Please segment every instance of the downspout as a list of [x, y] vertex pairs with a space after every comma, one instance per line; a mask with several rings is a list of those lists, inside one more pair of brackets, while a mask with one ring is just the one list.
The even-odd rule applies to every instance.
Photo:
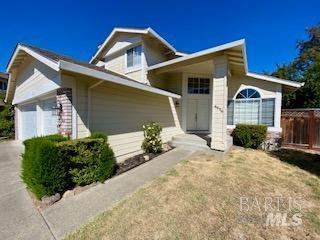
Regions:
[[91, 99], [92, 101], [91, 96], [92, 98], [91, 90], [99, 85], [103, 82], [105, 81], [103, 80], [100, 81], [88, 87], [88, 104], [87, 109], [88, 107], [87, 116], [87, 125], [88, 135], [92, 134], [91, 133], [90, 127], [91, 121], [90, 123], [91, 115]]

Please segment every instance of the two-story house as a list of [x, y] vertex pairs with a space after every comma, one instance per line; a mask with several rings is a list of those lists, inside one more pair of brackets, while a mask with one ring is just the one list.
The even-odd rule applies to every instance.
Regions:
[[302, 86], [300, 83], [249, 72], [247, 64], [245, 41], [241, 40], [189, 54], [179, 52], [163, 38], [150, 28], [143, 29], [115, 28], [99, 48], [88, 64], [83, 62], [33, 46], [18, 44], [6, 70], [10, 73], [6, 101], [14, 103], [16, 111], [16, 138], [22, 140], [35, 136], [59, 133], [76, 138], [86, 137], [92, 132], [106, 132], [109, 136], [109, 141], [119, 161], [127, 157], [141, 152], [141, 144], [143, 140], [142, 125], [149, 120], [159, 122], [163, 128], [162, 137], [164, 142], [171, 140], [175, 136], [188, 133], [197, 134], [204, 134], [210, 138], [210, 148], [223, 151], [227, 150], [230, 144], [229, 133], [237, 123], [266, 124], [270, 135], [278, 139], [281, 135], [280, 119], [281, 111], [281, 100], [283, 92], [293, 91]]

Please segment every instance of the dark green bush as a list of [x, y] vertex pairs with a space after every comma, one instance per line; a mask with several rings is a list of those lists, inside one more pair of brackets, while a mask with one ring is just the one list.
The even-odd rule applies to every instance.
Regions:
[[144, 139], [143, 143], [142, 144], [142, 149], [145, 151], [143, 152], [152, 153], [158, 153], [162, 151], [162, 141], [160, 135], [162, 128], [159, 123], [154, 122], [150, 122], [148, 123], [143, 125]]
[[[12, 138], [14, 135], [14, 111], [13, 106], [9, 105], [6, 105], [2, 107], [0, 111], [0, 137], [5, 137]], [[1, 98], [0, 101], [2, 101]]]
[[69, 168], [69, 172], [73, 183], [77, 185], [86, 185], [97, 181], [104, 182], [105, 180], [113, 175], [115, 169], [116, 163], [113, 151], [105, 140], [101, 138], [97, 139], [83, 139], [74, 141], [70, 141], [64, 142], [59, 145], [60, 150], [65, 159], [70, 163]]
[[92, 139], [100, 139], [98, 138], [103, 139], [106, 141], [108, 140], [107, 135], [105, 133], [99, 132], [94, 132], [96, 133], [92, 133], [90, 137], [87, 138]]
[[242, 146], [246, 148], [250, 148], [257, 149], [263, 142], [266, 138], [267, 134], [267, 126], [263, 125], [254, 125], [238, 124], [232, 133], [234, 145]]
[[58, 192], [61, 193], [75, 185], [86, 185], [98, 181], [103, 182], [114, 173], [116, 164], [114, 154], [106, 140], [106, 135], [102, 138], [91, 139], [71, 140], [67, 141], [67, 139], [59, 134], [40, 137], [37, 137], [24, 141], [25, 149], [22, 162], [22, 172], [21, 177], [28, 187], [39, 199], [43, 196], [48, 195], [52, 195]]
[[60, 155], [59, 150], [55, 142], [44, 137], [30, 139], [24, 142], [25, 146], [25, 152], [22, 157], [23, 157], [22, 164], [22, 172], [21, 177], [28, 187], [39, 199], [44, 196], [49, 196], [54, 194], [58, 192], [62, 192], [66, 190], [69, 184], [67, 163]]

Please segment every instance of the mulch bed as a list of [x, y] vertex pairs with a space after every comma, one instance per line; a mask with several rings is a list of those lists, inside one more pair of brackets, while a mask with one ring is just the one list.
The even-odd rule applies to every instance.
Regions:
[[114, 175], [119, 175], [136, 167], [151, 160], [156, 157], [160, 155], [173, 149], [171, 146], [167, 145], [166, 145], [163, 151], [157, 154], [151, 153], [145, 153], [137, 155], [134, 156], [129, 158], [122, 162], [118, 163], [117, 164], [116, 174]]

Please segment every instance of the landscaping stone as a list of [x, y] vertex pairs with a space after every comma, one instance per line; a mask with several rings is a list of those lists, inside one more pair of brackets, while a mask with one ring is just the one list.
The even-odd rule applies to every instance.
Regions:
[[149, 161], [150, 160], [150, 156], [148, 154], [144, 154], [146, 155], [143, 155], [143, 157], [145, 161]]
[[75, 194], [73, 190], [68, 190], [63, 194], [62, 199], [68, 198], [74, 196]]
[[60, 193], [56, 193], [55, 195], [49, 196], [45, 196], [41, 198], [40, 208], [43, 209], [48, 206], [54, 205], [53, 204], [61, 199], [61, 197]]

